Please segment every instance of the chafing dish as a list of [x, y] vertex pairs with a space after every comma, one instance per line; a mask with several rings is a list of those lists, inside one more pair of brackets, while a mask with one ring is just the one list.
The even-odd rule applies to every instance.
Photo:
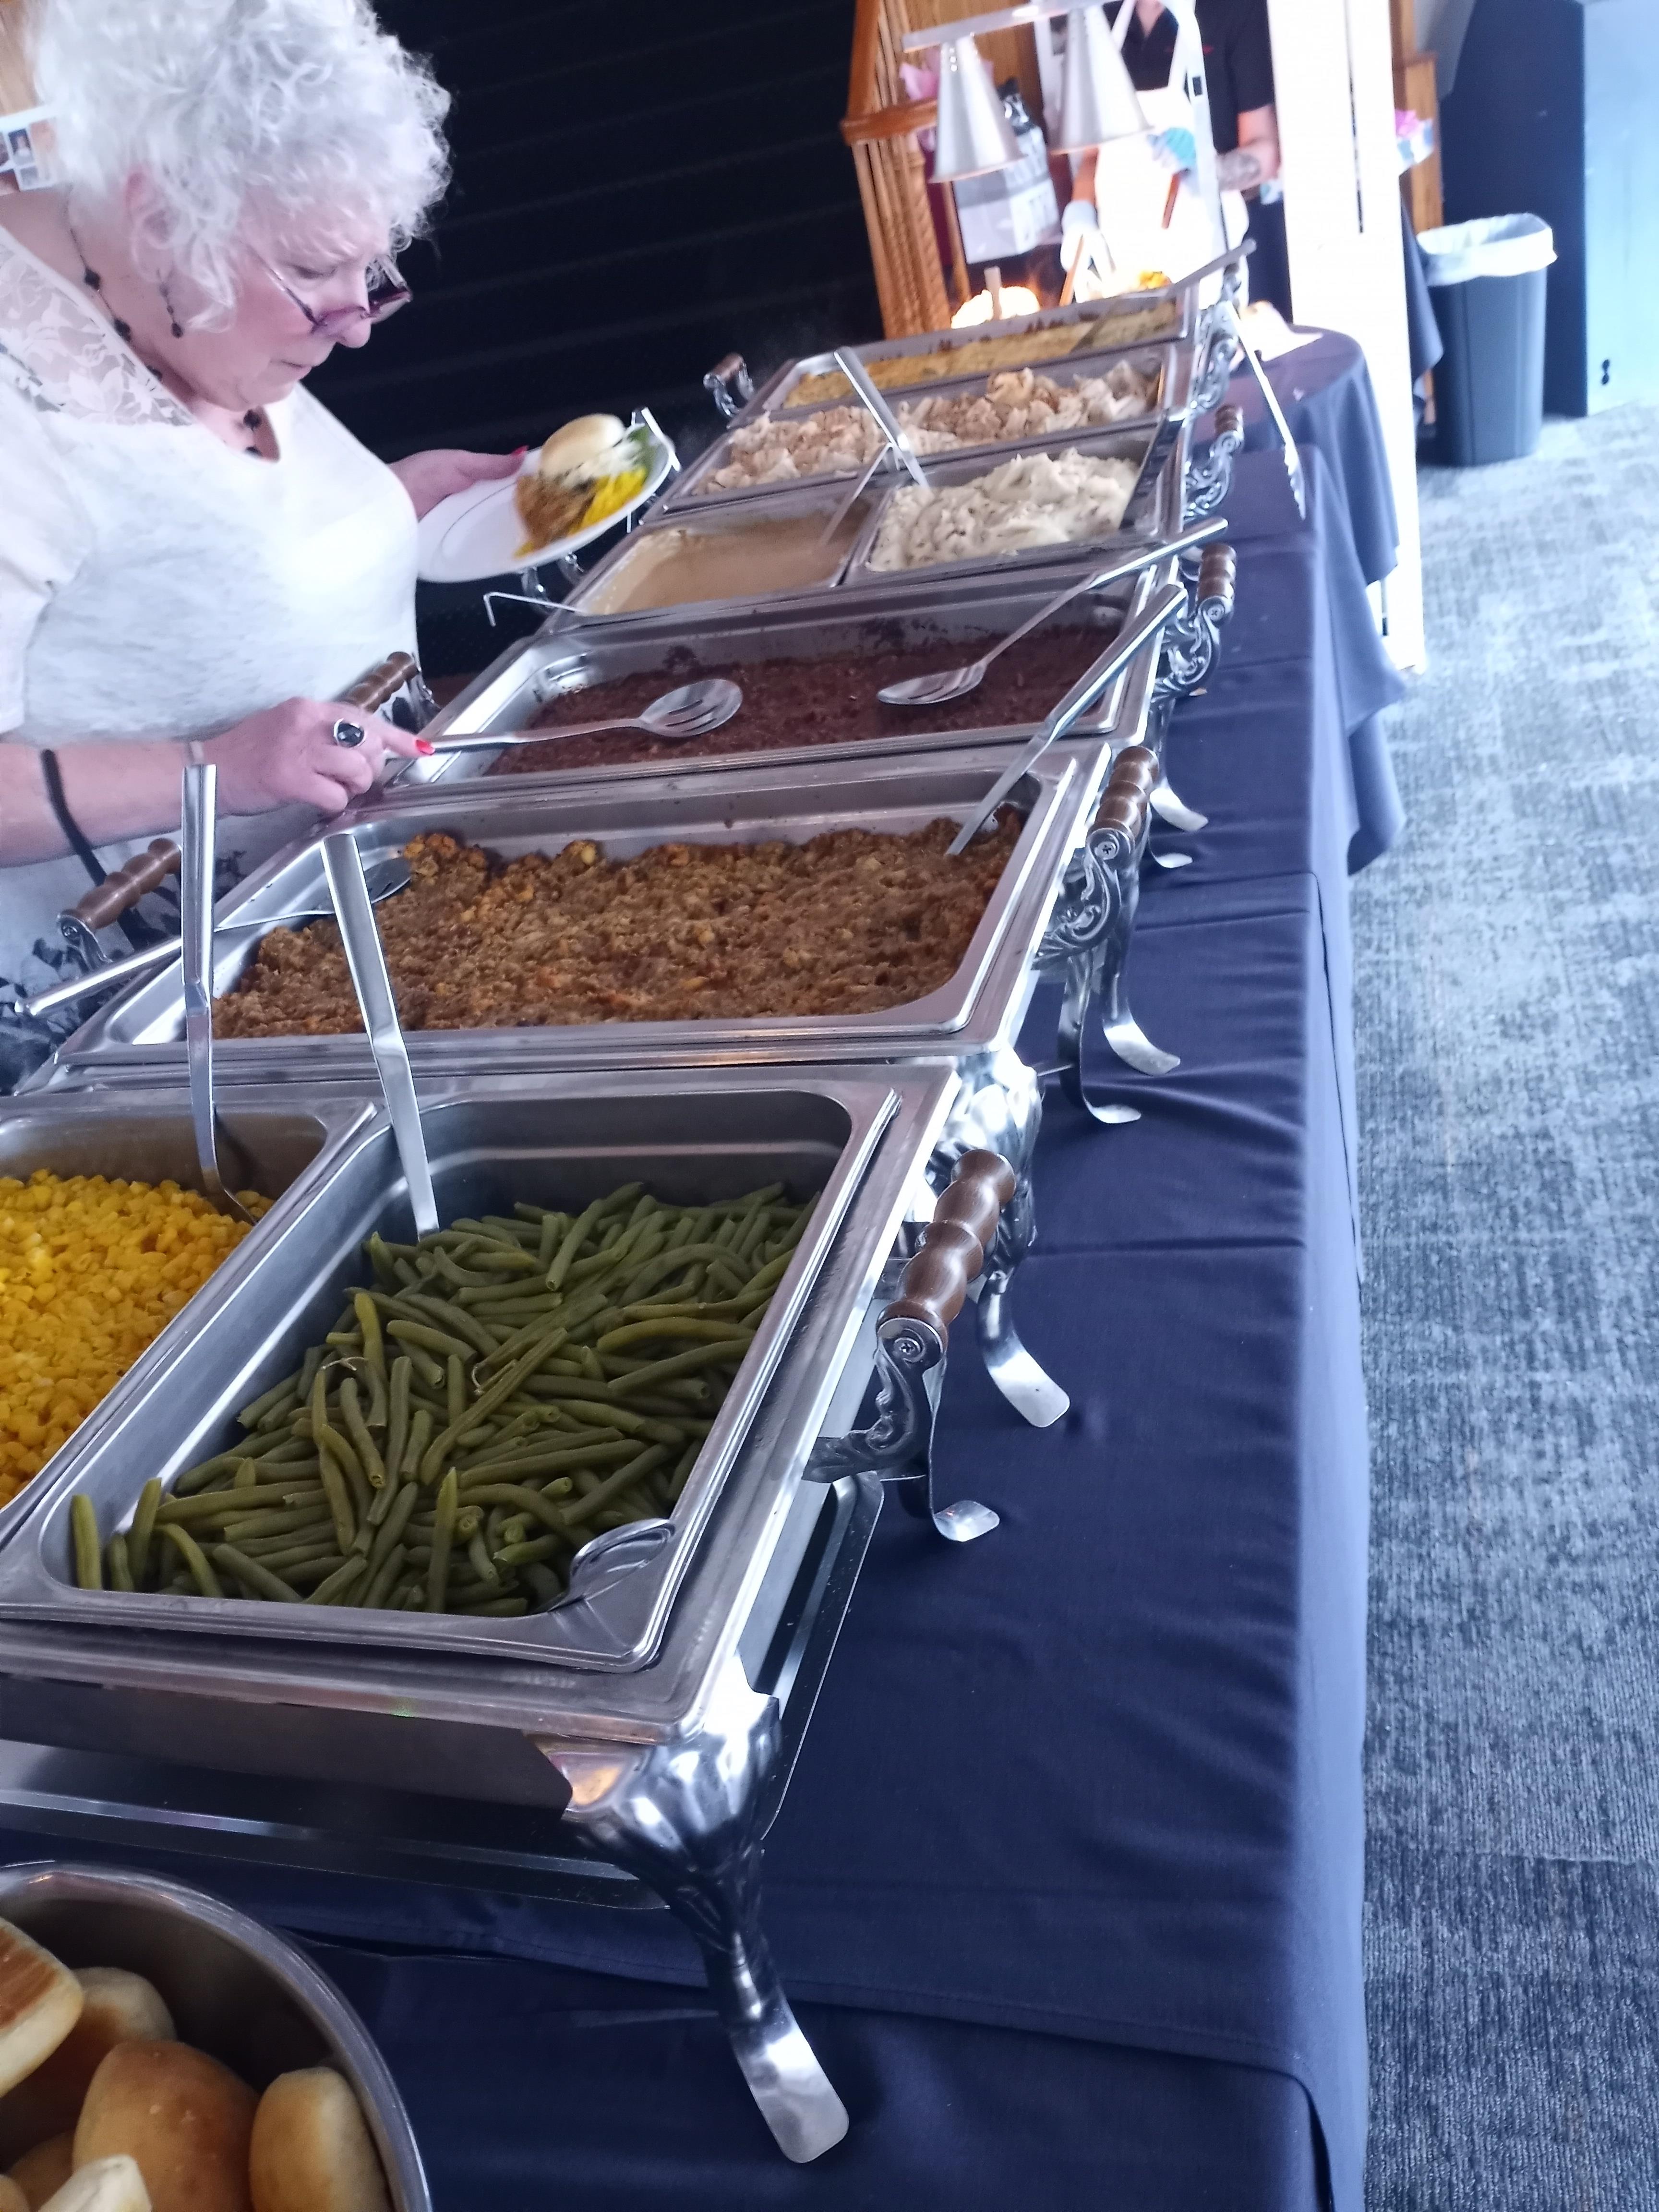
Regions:
[[[619, 1901], [617, 1868], [652, 1887], [696, 1934], [735, 2051], [780, 2144], [795, 2159], [815, 2156], [845, 2132], [846, 2115], [788, 2011], [758, 1920], [758, 1858], [874, 1523], [884, 1478], [943, 1534], [963, 1541], [995, 1525], [986, 1508], [933, 1499], [927, 1437], [951, 1318], [982, 1255], [992, 1280], [1012, 1176], [976, 1145], [1004, 1127], [994, 1085], [965, 1086], [950, 1061], [874, 1066], [528, 1079], [433, 1093], [426, 1105], [436, 1176], [450, 1207], [527, 1188], [579, 1192], [628, 1176], [680, 1190], [730, 1190], [759, 1176], [827, 1179], [815, 1254], [801, 1253], [787, 1338], [765, 1376], [757, 1363], [717, 1491], [611, 1552], [589, 1596], [556, 1610], [586, 1615], [575, 1645], [532, 1648], [521, 1622], [483, 1647], [440, 1634], [447, 1623], [404, 1614], [369, 1638], [370, 1616], [319, 1608], [290, 1627], [269, 1607], [152, 1600], [141, 1610], [70, 1588], [63, 1524], [75, 1486], [130, 1502], [148, 1471], [175, 1471], [243, 1391], [275, 1373], [334, 1296], [344, 1245], [376, 1218], [397, 1223], [404, 1200], [383, 1121], [346, 1146], [307, 1217], [239, 1271], [237, 1305], [204, 1330], [164, 1408], [143, 1391], [124, 1391], [117, 1435], [74, 1461], [33, 1498], [28, 1519], [0, 1549], [0, 1727], [13, 1741], [64, 1747], [102, 1759], [98, 1807], [65, 1789], [58, 1812], [156, 1844], [258, 1851], [379, 1872], [407, 1860], [363, 1826], [365, 1791], [382, 1824], [451, 1796], [479, 1814], [428, 1866], [456, 1878]], [[209, 1807], [214, 1774], [290, 1778], [264, 1818]], [[20, 1805], [37, 1810], [46, 1768], [21, 1767], [6, 1761]], [[920, 1172], [957, 1175], [936, 1208], [953, 1226], [901, 1230], [936, 1212]], [[884, 1418], [850, 1438], [872, 1369], [882, 1383]], [[902, 1295], [875, 1317], [878, 1287]]]
[[[1030, 996], [1029, 954], [1042, 931], [1061, 869], [1080, 836], [1104, 762], [1075, 748], [1042, 760], [1011, 801], [1025, 817], [1024, 830], [954, 978], [927, 995], [876, 1014], [412, 1032], [408, 1044], [417, 1079], [542, 1067], [712, 1064], [737, 1060], [855, 1059], [899, 1054], [978, 1052], [1009, 1038]], [[983, 748], [844, 763], [784, 759], [749, 767], [741, 774], [573, 779], [483, 779], [404, 799], [395, 791], [355, 813], [349, 826], [368, 860], [400, 847], [414, 834], [442, 829], [510, 856], [589, 838], [611, 854], [635, 854], [665, 842], [714, 843], [757, 839], [802, 842], [836, 827], [904, 833], [945, 817], [962, 820], [994, 781], [1006, 756]], [[176, 969], [132, 988], [65, 1042], [37, 1084], [176, 1078], [183, 1064], [182, 990]], [[365, 1039], [344, 1036], [222, 1040], [216, 1048], [216, 1074], [227, 1094], [242, 1082], [333, 1075], [367, 1080], [371, 1065]], [[326, 906], [319, 837], [269, 861], [220, 917]], [[225, 992], [252, 955], [257, 934], [224, 932], [216, 950], [215, 988]]]
[[[1105, 323], [1108, 329], [1084, 351], [1060, 355], [1031, 364], [1051, 374], [1056, 364], [1099, 361], [1157, 343], [1188, 341], [1196, 331], [1199, 313], [1191, 288], [1182, 285], [1120, 295], [1115, 299], [1077, 303], [945, 332], [936, 331], [871, 343], [846, 349], [864, 363], [959, 349], [978, 340], [1018, 337], [1036, 330]], [[760, 386], [734, 418], [737, 422], [750, 422], [761, 412], [793, 409], [792, 393], [806, 377], [836, 371], [834, 349], [786, 362]], [[895, 388], [908, 395], [958, 386], [970, 379], [958, 374]], [[1147, 317], [1164, 318], [1154, 325]]]
[[[64, 1094], [54, 1097], [0, 1099], [0, 1176], [25, 1180], [43, 1168], [60, 1176], [100, 1176], [153, 1183], [168, 1180], [200, 1192], [202, 1185], [188, 1095], [130, 1097], [118, 1115], [94, 1097]], [[321, 1186], [334, 1152], [369, 1115], [365, 1101], [319, 1094], [304, 1098], [254, 1085], [226, 1103], [219, 1125], [222, 1162], [234, 1188], [255, 1188], [276, 1201], [252, 1239], [284, 1236], [302, 1218]], [[95, 1447], [112, 1434], [118, 1397], [137, 1390], [165, 1400], [198, 1330], [230, 1297], [226, 1270], [246, 1252], [245, 1245], [222, 1264], [147, 1349], [126, 1376], [16, 1498], [0, 1509], [0, 1535], [22, 1518], [42, 1486], [50, 1487], [68, 1455]]]
[[[1034, 567], [1050, 577], [1085, 556], [1082, 546], [1057, 545], [1000, 560], [895, 572], [872, 571], [866, 559], [883, 509], [897, 486], [883, 476], [860, 497], [864, 520], [848, 555], [824, 582], [758, 597], [686, 602], [668, 609], [611, 611], [605, 605], [610, 584], [658, 533], [672, 530], [714, 532], [750, 526], [775, 517], [811, 514], [827, 519], [847, 491], [833, 481], [818, 489], [773, 490], [764, 501], [721, 501], [653, 515], [582, 578], [562, 604], [562, 621], [660, 622], [664, 617], [713, 620], [736, 608], [748, 607], [785, 618], [799, 607], [823, 603], [829, 595], [855, 606], [888, 605], [926, 580], [939, 583], [988, 573], [1008, 579]], [[1140, 473], [1120, 532], [1087, 549], [1091, 554], [1134, 547], [1178, 533], [1185, 517], [1188, 419], [1184, 414], [1139, 431], [1099, 430], [1008, 449], [1127, 453], [1141, 461]], [[947, 483], [987, 472], [997, 460], [973, 454], [930, 459], [926, 465], [931, 479]]]
[[[762, 661], [937, 647], [940, 666], [969, 657], [1007, 634], [1067, 581], [1059, 568], [1037, 577], [983, 577], [930, 585], [924, 572], [898, 592], [878, 590], [778, 611], [748, 603], [611, 623], [572, 621], [556, 613], [537, 635], [512, 645], [427, 726], [430, 738], [524, 730], [550, 699], [645, 671], [664, 670], [664, 685], [690, 680], [700, 670]], [[849, 761], [925, 749], [974, 747], [1018, 733], [1014, 726], [933, 731], [927, 710], [912, 710], [893, 735], [805, 748], [817, 762]], [[1166, 563], [1076, 602], [1052, 618], [1055, 628], [1074, 629], [1097, 652], [1118, 632], [1127, 610], [1139, 610], [1171, 573]], [[1080, 739], [1132, 733], [1139, 726], [1158, 655], [1150, 647], [1077, 726]], [[605, 764], [607, 777], [750, 768], [781, 754], [722, 750], [720, 732], [664, 758]], [[481, 750], [415, 761], [397, 780], [401, 792], [465, 781], [488, 773], [501, 755]]]
[[[1079, 379], [1101, 375], [1117, 361], [1124, 360], [1154, 387], [1151, 405], [1105, 428], [1133, 430], [1157, 427], [1172, 415], [1184, 415], [1190, 404], [1196, 364], [1194, 348], [1168, 343], [1109, 356], [1067, 356], [1037, 366], [1037, 373], [1067, 388]], [[690, 465], [662, 502], [660, 513], [674, 514], [689, 508], [706, 513], [722, 504], [746, 505], [796, 488], [848, 482], [857, 470], [840, 470], [796, 478], [728, 487], [710, 485], [708, 478], [732, 459], [733, 433], [758, 417], [747, 409], [744, 416]], [[928, 465], [970, 453], [990, 465], [1014, 452], [1058, 447], [1090, 434], [1090, 425], [1068, 430], [963, 445], [922, 457]], [[896, 410], [924, 398], [956, 398], [984, 393], [994, 373], [928, 383], [891, 394]], [[860, 407], [852, 398], [793, 411], [791, 420], [801, 421], [829, 406]]]
[[70, 1967], [114, 1966], [141, 1974], [160, 1990], [185, 2040], [222, 2060], [258, 2090], [281, 2072], [319, 2064], [331, 2065], [347, 2078], [358, 2100], [380, 2158], [394, 2212], [429, 2212], [430, 2197], [410, 2118], [389, 2070], [354, 2009], [295, 1945], [208, 1894], [151, 1874], [36, 1861], [0, 1869], [0, 1916], [27, 1933]]
[[[1170, 520], [1167, 504], [1171, 468], [1176, 470], [1178, 487], [1184, 485], [1184, 423], [1171, 418], [1152, 433], [1109, 430], [1079, 434], [1018, 451], [1075, 452], [1090, 457], [1125, 459], [1139, 463], [1139, 473], [1117, 529], [1102, 537], [905, 569], [878, 569], [872, 558], [889, 507], [905, 488], [890, 482], [866, 521], [844, 570], [843, 586], [851, 592], [878, 580], [900, 586], [924, 577], [940, 581], [981, 574], [1054, 574], [1058, 567], [1175, 534], [1184, 519], [1184, 511]], [[942, 488], [963, 484], [984, 476], [1003, 463], [966, 454], [931, 459], [927, 465], [931, 484]], [[1176, 494], [1184, 503], [1184, 487]]]

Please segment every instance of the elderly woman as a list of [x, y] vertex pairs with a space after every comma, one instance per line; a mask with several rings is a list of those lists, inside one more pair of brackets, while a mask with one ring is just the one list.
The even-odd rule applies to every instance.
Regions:
[[[389, 721], [353, 716], [337, 696], [393, 648], [413, 649], [416, 520], [448, 493], [513, 471], [516, 458], [428, 452], [386, 467], [301, 387], [337, 343], [363, 345], [373, 324], [406, 297], [389, 254], [416, 231], [445, 180], [444, 92], [354, 0], [33, 0], [38, 95], [55, 111], [60, 188], [0, 198], [0, 980], [43, 981], [57, 914], [88, 888], [88, 847], [106, 868], [179, 820], [181, 767], [194, 757], [217, 767], [222, 849], [253, 860], [371, 787], [388, 757], [419, 748]], [[15, 1021], [0, 1036], [0, 1091], [46, 1048]]]

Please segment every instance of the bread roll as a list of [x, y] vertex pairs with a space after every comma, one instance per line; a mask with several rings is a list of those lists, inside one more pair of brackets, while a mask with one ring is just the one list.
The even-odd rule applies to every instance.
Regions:
[[390, 2200], [380, 2160], [356, 2095], [343, 2077], [331, 2068], [317, 2067], [281, 2075], [270, 2085], [259, 2103], [253, 2126], [250, 2168], [254, 2212], [390, 2212]]
[[31, 2212], [29, 2200], [21, 2187], [8, 2176], [0, 2175], [0, 2212]]
[[73, 1975], [46, 1951], [10, 1923], [0, 1920], [0, 2094], [13, 2088], [55, 2050], [74, 2027], [82, 2009], [82, 1990]]
[[257, 2100], [252, 2090], [220, 2062], [179, 2042], [122, 2041], [109, 2051], [93, 2076], [76, 2132], [74, 2148], [76, 2167], [123, 2153], [137, 2160], [155, 2212], [251, 2212], [248, 2177], [249, 2145]]
[[538, 473], [546, 477], [557, 478], [593, 469], [626, 434], [625, 425], [613, 414], [590, 414], [568, 422], [544, 441], [538, 459]]
[[114, 1968], [88, 1968], [75, 1976], [83, 1990], [82, 2011], [70, 2033], [33, 2072], [0, 2100], [0, 2162], [9, 2161], [31, 2145], [61, 2131], [73, 2132], [92, 2076], [109, 2049], [122, 2040], [172, 2040], [176, 2031], [169, 2010], [153, 1984], [141, 1976]]
[[42, 2212], [153, 2212], [152, 2203], [136, 2162], [128, 2156], [105, 2158], [78, 2169], [66, 2184], [46, 2203]]
[[71, 2176], [74, 2162], [74, 2137], [65, 2132], [40, 2143], [13, 2164], [9, 2177], [18, 2185], [31, 2212], [38, 2212]]

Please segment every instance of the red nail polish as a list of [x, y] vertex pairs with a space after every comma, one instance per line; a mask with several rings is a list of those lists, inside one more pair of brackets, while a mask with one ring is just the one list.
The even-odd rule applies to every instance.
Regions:
[[435, 748], [433, 743], [423, 738], [416, 738], [416, 751], [422, 756], [429, 756], [434, 752]]

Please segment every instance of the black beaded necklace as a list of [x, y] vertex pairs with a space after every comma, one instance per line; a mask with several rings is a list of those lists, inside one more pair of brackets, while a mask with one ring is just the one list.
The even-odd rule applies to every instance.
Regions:
[[[73, 246], [81, 261], [82, 284], [98, 297], [100, 303], [108, 314], [115, 333], [125, 344], [132, 345], [131, 326], [115, 313], [111, 304], [103, 295], [103, 276], [90, 266], [71, 221], [65, 211], [64, 220]], [[261, 410], [249, 409], [241, 418], [245, 428], [257, 434], [264, 428], [264, 417]], [[162, 298], [168, 309], [173, 333], [176, 337], [184, 335], [163, 286]], [[140, 357], [141, 364], [159, 382], [165, 382], [161, 370]], [[244, 450], [254, 458], [264, 458], [258, 443], [251, 443]]]

